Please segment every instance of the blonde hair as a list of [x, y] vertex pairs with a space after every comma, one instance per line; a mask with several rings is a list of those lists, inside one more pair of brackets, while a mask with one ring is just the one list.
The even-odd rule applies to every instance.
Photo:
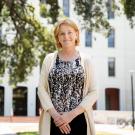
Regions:
[[71, 20], [70, 19], [66, 19], [61, 21], [56, 25], [56, 26], [54, 30], [54, 35], [56, 42], [56, 46], [57, 48], [61, 48], [62, 46], [58, 39], [59, 29], [60, 31], [60, 26], [64, 24], [69, 26], [73, 28], [78, 34], [77, 33], [77, 38], [75, 42], [75, 45], [78, 46], [80, 42], [79, 34], [79, 30], [77, 25]]

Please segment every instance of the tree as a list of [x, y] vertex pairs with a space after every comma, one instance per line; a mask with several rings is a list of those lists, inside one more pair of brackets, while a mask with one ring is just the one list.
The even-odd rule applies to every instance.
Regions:
[[[51, 17], [51, 22], [49, 23], [53, 23], [53, 24], [58, 21], [57, 19], [59, 16], [59, 9], [60, 9], [58, 4], [58, 0], [46, 0], [46, 2], [44, 3], [41, 2], [40, 7], [40, 15], [45, 18]], [[48, 4], [50, 8], [48, 10], [47, 8]]]
[[106, 6], [105, 6], [103, 1], [101, 0], [81, 0], [83, 1], [78, 0], [74, 0], [75, 4], [75, 8], [74, 8], [77, 14], [82, 17], [82, 25], [87, 29], [90, 31], [94, 31], [105, 30], [110, 28], [110, 25], [105, 16], [105, 12], [102, 11], [105, 10], [106, 10]]
[[[34, 8], [30, 5], [24, 0], [1, 0], [0, 7], [0, 27], [5, 26], [6, 30], [4, 31], [7, 33], [2, 33], [2, 35], [0, 41], [0, 76], [4, 75], [6, 69], [10, 75], [10, 79], [9, 80], [11, 84], [17, 84], [17, 82], [21, 82], [25, 80], [26, 80], [27, 76], [32, 72], [33, 67], [40, 63], [43, 59], [43, 58], [48, 52], [52, 52], [55, 48], [53, 34], [52, 36], [52, 31], [49, 31], [47, 27], [43, 26], [36, 18], [34, 14]], [[52, 22], [54, 23], [57, 19], [58, 13], [54, 11], [53, 14], [54, 12]], [[12, 41], [9, 42], [8, 37], [9, 33], [10, 34], [14, 35]], [[57, 6], [57, 12], [58, 10], [59, 6], [58, 8]]]
[[[75, 5], [74, 9], [78, 15], [82, 17], [82, 25], [87, 29], [90, 31], [102, 31], [109, 32], [110, 29], [111, 31], [111, 27], [108, 20], [107, 19], [106, 14], [108, 10], [111, 10], [116, 12], [120, 11], [120, 8], [117, 4], [116, 6], [115, 0], [106, 0], [108, 1], [102, 0], [74, 0]], [[132, 28], [134, 26], [135, 10], [135, 0], [121, 0], [119, 1], [123, 8], [123, 10], [129, 21]]]
[[133, 28], [135, 24], [135, 0], [121, 0], [121, 4], [122, 4], [124, 8], [124, 12], [126, 15], [128, 20], [129, 20], [131, 28], [132, 27]]
[[[30, 5], [26, 3], [26, 0], [1, 0], [0, 5], [0, 27], [6, 24], [8, 24], [6, 31], [6, 33], [1, 35], [0, 42], [0, 76], [4, 75], [6, 68], [10, 75], [10, 83], [15, 83], [24, 81], [31, 72], [34, 66], [38, 65], [40, 60], [42, 61], [44, 56], [49, 52], [51, 52], [55, 49], [53, 36], [47, 27], [42, 26], [42, 24], [38, 21], [34, 15], [34, 8]], [[108, 32], [111, 28], [109, 23], [105, 14], [109, 9], [115, 11], [121, 9], [115, 4], [115, 0], [112, 0], [111, 4], [103, 0], [73, 0], [75, 8], [74, 8], [76, 12], [80, 17], [83, 21], [81, 22], [85, 28], [91, 31], [102, 31]], [[46, 0], [46, 4], [41, 6], [41, 15], [48, 19], [50, 23], [54, 24], [56, 22], [59, 15], [59, 11], [58, 0]], [[134, 25], [135, 7], [135, 0], [120, 0], [121, 5], [123, 6], [123, 10], [127, 18], [130, 22], [131, 27], [135, 26]], [[8, 42], [8, 32], [12, 32], [14, 35], [13, 42]], [[49, 5], [50, 9], [48, 11], [47, 7]]]

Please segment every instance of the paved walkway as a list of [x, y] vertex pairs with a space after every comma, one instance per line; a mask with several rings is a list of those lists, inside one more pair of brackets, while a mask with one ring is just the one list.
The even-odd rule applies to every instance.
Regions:
[[[16, 135], [17, 132], [34, 131], [38, 131], [38, 123], [0, 123], [0, 135]], [[132, 130], [132, 127], [120, 128], [118, 126], [114, 125], [98, 124], [96, 124], [96, 130], [98, 134], [99, 135], [104, 132], [104, 135], [108, 135], [110, 133], [113, 135], [135, 135], [135, 131]]]
[[38, 131], [38, 123], [0, 123], [0, 135], [14, 135], [18, 132], [26, 132], [26, 131], [30, 132], [34, 131]]
[[106, 134], [104, 135], [107, 135], [108, 132], [109, 135], [111, 134], [114, 135], [112, 134], [117, 135], [135, 135], [135, 131], [133, 131], [132, 127], [129, 127], [121, 128], [116, 125], [112, 125], [102, 124], [96, 124], [96, 129], [97, 133], [100, 133], [105, 132]]

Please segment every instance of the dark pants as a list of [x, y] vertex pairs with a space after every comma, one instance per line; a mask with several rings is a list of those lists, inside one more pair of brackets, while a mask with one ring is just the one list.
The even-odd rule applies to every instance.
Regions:
[[[83, 113], [79, 115], [70, 122], [72, 123], [69, 124], [71, 128], [71, 130], [70, 134], [67, 135], [87, 135], [87, 124], [85, 118], [84, 113]], [[63, 135], [59, 129], [60, 128], [56, 127], [54, 123], [52, 117], [51, 120], [51, 134], [49, 135]]]

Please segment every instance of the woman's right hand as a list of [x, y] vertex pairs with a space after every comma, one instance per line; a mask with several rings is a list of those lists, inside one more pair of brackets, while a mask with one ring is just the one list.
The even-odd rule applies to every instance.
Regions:
[[[63, 134], [66, 133], [64, 134], [69, 134], [71, 130], [70, 125], [67, 123], [66, 122], [62, 117], [62, 115], [58, 113], [55, 109], [56, 108], [52, 108], [48, 110], [49, 113], [53, 119], [56, 126], [58, 126], [60, 130]], [[57, 123], [58, 124], [55, 123], [56, 121]]]
[[65, 134], [69, 134], [71, 131], [70, 125], [68, 124], [63, 124], [63, 125], [59, 127], [60, 131], [64, 134], [65, 132]]

